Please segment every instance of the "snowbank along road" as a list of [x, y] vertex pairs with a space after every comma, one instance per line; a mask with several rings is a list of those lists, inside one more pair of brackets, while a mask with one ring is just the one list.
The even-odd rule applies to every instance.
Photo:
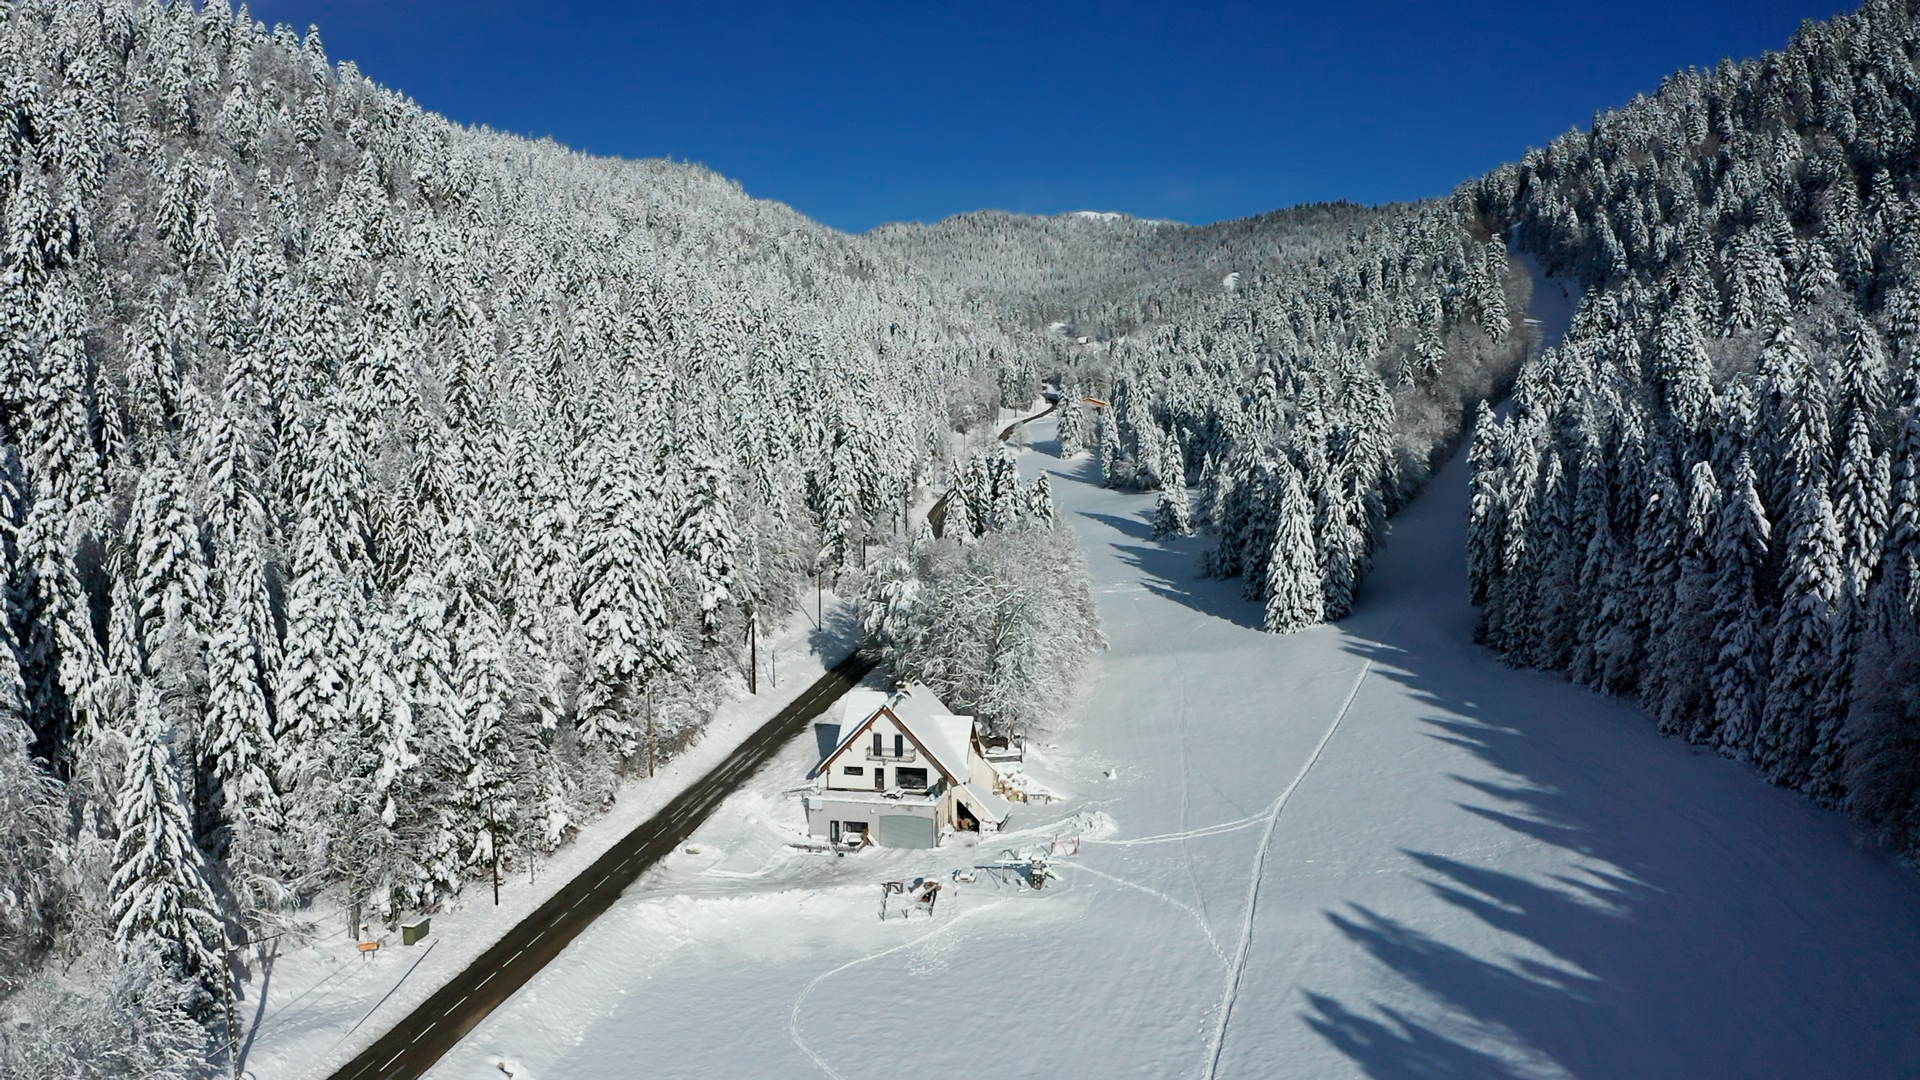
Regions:
[[469, 1030], [552, 960], [649, 867], [687, 838], [723, 800], [869, 671], [874, 661], [858, 651], [829, 672], [733, 751], [719, 766], [624, 839], [388, 1033], [335, 1074], [334, 1080], [393, 1080], [420, 1076]]

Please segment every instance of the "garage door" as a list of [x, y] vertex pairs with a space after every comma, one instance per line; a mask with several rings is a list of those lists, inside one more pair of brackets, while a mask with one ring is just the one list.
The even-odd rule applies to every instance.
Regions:
[[876, 841], [881, 846], [904, 848], [930, 848], [935, 846], [935, 824], [934, 819], [902, 815], [892, 815], [879, 817]]

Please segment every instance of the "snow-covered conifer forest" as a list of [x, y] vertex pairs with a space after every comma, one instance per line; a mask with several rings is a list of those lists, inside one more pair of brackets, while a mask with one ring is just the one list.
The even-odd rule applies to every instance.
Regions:
[[[1906, 0], [1805, 27], [1783, 53], [1674, 76], [1653, 93], [1440, 199], [1379, 207], [1323, 203], [1205, 227], [1096, 215], [1037, 218], [987, 212], [845, 236], [695, 165], [603, 159], [448, 121], [328, 58], [318, 32], [266, 27], [222, 0], [11, 0], [0, 25], [0, 925], [0, 1068], [25, 1076], [199, 1076], [227, 1036], [235, 957], [300, 928], [315, 903], [360, 904], [375, 918], [434, 909], [483, 878], [553, 852], [659, 758], [684, 748], [745, 665], [751, 637], [825, 580], [856, 585], [865, 632], [890, 669], [1004, 730], [1024, 731], [1065, 705], [1100, 636], [1083, 558], [1057, 523], [1047, 482], [1022, 483], [1006, 450], [957, 454], [1000, 414], [1057, 388], [1061, 454], [1088, 453], [1108, 487], [1159, 491], [1155, 535], [1205, 534], [1207, 573], [1240, 581], [1275, 633], [1345, 616], [1395, 513], [1464, 437], [1472, 460], [1471, 581], [1487, 645], [1509, 660], [1642, 700], [1667, 731], [1713, 747], [1870, 824], [1897, 850], [1920, 850], [1920, 18]], [[1553, 350], [1522, 320], [1536, 279], [1522, 261], [1584, 290], [1570, 334]]]
[[[0, 628], [2, 994], [17, 991], [36, 969], [68, 972], [11, 1002], [33, 1024], [0, 1033], [12, 1075], [170, 1073], [205, 1055], [183, 1014], [221, 1031], [232, 988], [225, 955], [296, 926], [315, 897], [362, 903], [373, 917], [433, 908], [474, 878], [552, 850], [607, 804], [622, 776], [691, 739], [722, 680], [739, 679], [750, 621], [783, 618], [812, 574], [834, 575], [869, 537], [891, 536], [943, 447], [939, 435], [997, 404], [995, 362], [1023, 346], [886, 257], [694, 166], [602, 160], [447, 122], [327, 58], [319, 34], [267, 29], [222, 5], [26, 0], [0, 20], [5, 255], [0, 257], [0, 575], [7, 602]], [[92, 1047], [124, 1036], [139, 1068]]]
[[1902, 850], [1920, 847], [1920, 377], [1920, 204], [1916, 199], [1919, 24], [1906, 3], [1872, 2], [1856, 15], [1804, 26], [1786, 50], [1756, 63], [1675, 74], [1656, 92], [1486, 178], [1471, 194], [1476, 207], [1546, 267], [1578, 277], [1586, 294], [1564, 344], [1523, 368], [1508, 413], [1482, 412], [1473, 438], [1472, 576], [1487, 643], [1515, 663], [1555, 669], [1604, 691], [1637, 695], [1668, 732], [1752, 762], [1773, 780], [1860, 815]]

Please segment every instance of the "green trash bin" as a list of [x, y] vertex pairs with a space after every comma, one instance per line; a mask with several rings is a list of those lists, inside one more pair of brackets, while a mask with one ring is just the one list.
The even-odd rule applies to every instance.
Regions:
[[414, 945], [429, 934], [430, 918], [422, 917], [415, 920], [401, 924], [402, 936], [404, 945]]

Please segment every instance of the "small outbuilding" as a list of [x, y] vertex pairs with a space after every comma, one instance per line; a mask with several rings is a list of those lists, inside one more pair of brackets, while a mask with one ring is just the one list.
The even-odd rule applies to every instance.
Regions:
[[890, 847], [926, 848], [936, 846], [946, 830], [993, 831], [1005, 824], [1012, 804], [998, 792], [999, 774], [986, 758], [972, 717], [952, 714], [925, 686], [906, 686], [891, 694], [873, 690], [854, 690], [843, 698], [839, 725], [821, 724], [822, 743], [832, 745], [810, 775], [815, 787], [804, 798], [810, 834], [834, 844], [869, 842]]

